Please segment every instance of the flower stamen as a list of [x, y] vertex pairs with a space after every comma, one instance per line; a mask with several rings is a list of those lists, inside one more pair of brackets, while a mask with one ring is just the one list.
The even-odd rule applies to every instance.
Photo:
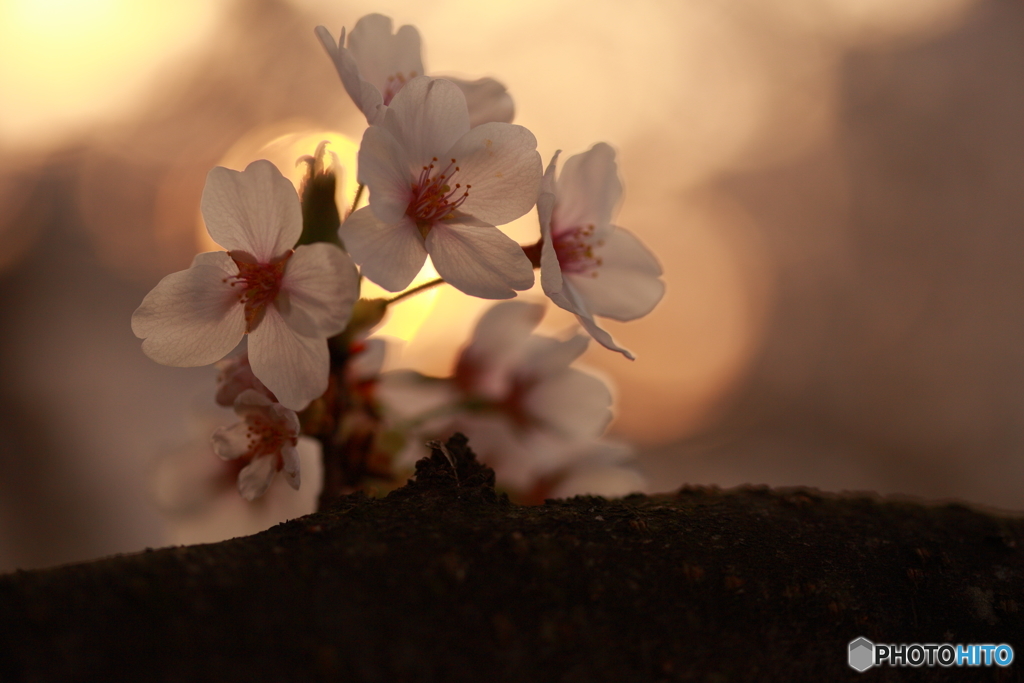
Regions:
[[461, 170], [454, 158], [443, 168], [439, 169], [438, 159], [434, 157], [429, 165], [424, 166], [412, 186], [412, 196], [406, 212], [416, 223], [424, 240], [432, 226], [438, 222], [451, 219], [456, 211], [468, 198], [471, 185], [464, 186], [460, 183], [452, 183], [453, 178]]
[[597, 270], [604, 261], [594, 253], [594, 246], [603, 246], [603, 241], [591, 241], [596, 227], [592, 224], [556, 231], [552, 230], [552, 241], [562, 273], [584, 274], [590, 273], [592, 277], [597, 277]]
[[274, 457], [275, 469], [280, 471], [283, 467], [282, 449], [288, 445], [295, 446], [297, 441], [288, 424], [278, 420], [274, 420], [259, 412], [251, 412], [245, 417], [248, 446], [246, 456], [250, 462], [260, 457], [269, 456]]
[[229, 282], [232, 287], [240, 286], [239, 301], [244, 307], [244, 315], [246, 323], [246, 332], [252, 332], [262, 319], [266, 306], [273, 302], [279, 294], [286, 263], [294, 252], [290, 250], [281, 257], [269, 263], [257, 263], [248, 253], [237, 251], [228, 252], [240, 271], [237, 275], [224, 278], [223, 282]]

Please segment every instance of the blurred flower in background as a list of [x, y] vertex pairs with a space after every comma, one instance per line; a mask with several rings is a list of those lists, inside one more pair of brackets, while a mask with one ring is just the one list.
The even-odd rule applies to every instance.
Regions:
[[[543, 160], [561, 148], [568, 157], [603, 139], [615, 147], [625, 195], [615, 221], [639, 235], [661, 263], [667, 294], [651, 315], [627, 325], [607, 321], [606, 331], [638, 357], [633, 364], [593, 343], [582, 360], [612, 378], [618, 388], [612, 436], [638, 445], [651, 490], [669, 490], [683, 483], [806, 485], [958, 498], [1000, 507], [1024, 508], [1024, 229], [1024, 5], [993, 0], [787, 0], [705, 3], [516, 0], [479, 5], [460, 0], [428, 3], [255, 0], [129, 3], [125, 0], [1, 0], [0, 16], [0, 318], [0, 569], [41, 566], [156, 545], [244, 534], [314, 507], [271, 507], [292, 492], [279, 480], [260, 507], [237, 507], [210, 531], [193, 534], [153, 499], [153, 468], [187, 440], [191, 412], [211, 408], [216, 371], [161, 368], [144, 357], [129, 325], [131, 313], [156, 282], [206, 249], [198, 204], [207, 171], [217, 164], [240, 170], [257, 158], [268, 158], [296, 183], [305, 168], [295, 163], [326, 138], [344, 170], [338, 205], [352, 203], [355, 149], [366, 119], [348, 97], [312, 29], [347, 26], [372, 11], [418, 27], [431, 73], [496, 77], [515, 99], [516, 121], [535, 133]], [[486, 304], [442, 287], [396, 309], [382, 333], [403, 340], [388, 366], [444, 375]], [[549, 307], [538, 333], [555, 337], [576, 323], [571, 313]], [[506, 230], [522, 245], [536, 241], [537, 216], [532, 211]], [[539, 283], [521, 299], [545, 302]], [[433, 276], [428, 263], [414, 284]]]

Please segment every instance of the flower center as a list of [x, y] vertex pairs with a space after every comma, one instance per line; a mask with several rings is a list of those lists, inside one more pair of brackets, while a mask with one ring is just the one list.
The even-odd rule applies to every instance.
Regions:
[[282, 448], [287, 445], [297, 445], [297, 439], [292, 433], [288, 425], [259, 412], [254, 412], [246, 416], [248, 447], [247, 457], [250, 461], [263, 456], [275, 456], [275, 467], [279, 470], [283, 468]]
[[439, 166], [438, 160], [435, 156], [429, 165], [423, 167], [412, 187], [412, 195], [406, 212], [416, 223], [424, 239], [434, 224], [452, 217], [454, 213], [465, 201], [468, 196], [471, 185], [452, 184], [452, 180], [460, 170], [454, 157], [442, 170]]
[[552, 230], [552, 241], [562, 273], [585, 274], [590, 273], [592, 278], [597, 276], [597, 268], [602, 265], [602, 259], [594, 254], [594, 246], [603, 246], [603, 240], [593, 241], [592, 237], [595, 229], [593, 223], [556, 232]]
[[262, 319], [266, 306], [274, 301], [279, 293], [286, 264], [294, 251], [289, 250], [285, 255], [269, 263], [258, 263], [246, 252], [236, 251], [228, 252], [239, 269], [239, 274], [223, 279], [234, 287], [239, 287], [239, 301], [244, 307], [247, 333], [252, 331]]
[[415, 71], [411, 71], [407, 75], [400, 73], [393, 74], [387, 77], [382, 94], [384, 106], [390, 105], [393, 98], [401, 89], [407, 81], [413, 79], [418, 75]]

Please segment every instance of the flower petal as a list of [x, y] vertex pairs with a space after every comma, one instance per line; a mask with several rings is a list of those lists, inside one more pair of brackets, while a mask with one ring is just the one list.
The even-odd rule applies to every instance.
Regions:
[[443, 158], [456, 158], [460, 170], [456, 177], [463, 186], [473, 186], [460, 210], [492, 225], [505, 224], [525, 214], [536, 204], [542, 175], [541, 157], [536, 150], [536, 137], [523, 126], [500, 123], [487, 123], [474, 128], [463, 136], [445, 153]]
[[563, 437], [572, 440], [595, 438], [601, 435], [612, 417], [611, 410], [612, 396], [606, 384], [596, 377], [573, 368], [569, 369], [535, 385], [525, 399], [529, 413]]
[[543, 318], [545, 311], [544, 305], [522, 301], [510, 301], [493, 305], [483, 314], [476, 324], [468, 351], [477, 356], [486, 358], [488, 363], [494, 364], [507, 355], [513, 349], [518, 357], [534, 330]]
[[200, 265], [164, 277], [145, 298], [132, 317], [132, 329], [136, 336], [144, 339], [142, 349], [150, 358], [165, 365], [184, 367], [207, 365], [223, 358], [239, 343], [245, 331], [244, 309], [239, 303], [238, 294], [225, 279], [225, 275], [234, 265], [227, 253], [217, 252], [232, 265]]
[[469, 116], [470, 127], [475, 127], [484, 123], [493, 122], [511, 123], [515, 112], [514, 103], [503, 84], [492, 78], [485, 77], [474, 81], [470, 81], [449, 77], [444, 77], [457, 85], [463, 93], [466, 99]]
[[584, 353], [589, 344], [590, 339], [587, 335], [576, 334], [568, 339], [563, 340], [537, 335], [533, 335], [526, 341], [522, 360], [518, 369], [520, 374], [530, 377], [543, 378], [554, 375], [567, 369], [571, 363]]
[[379, 14], [371, 14], [363, 17], [357, 22], [348, 38], [347, 46], [358, 66], [360, 76], [375, 87], [383, 94], [388, 87], [388, 78], [400, 75], [403, 79], [410, 79], [424, 74], [421, 56], [421, 41], [417, 28], [405, 24], [392, 36], [392, 21], [389, 17]]
[[340, 333], [345, 327], [351, 314], [352, 308], [359, 294], [359, 275], [349, 255], [333, 244], [321, 242], [298, 247], [286, 265], [279, 295], [275, 303], [288, 325], [302, 335], [309, 337], [329, 337]]
[[339, 229], [339, 234], [346, 248], [353, 258], [361, 267], [362, 275], [389, 291], [395, 292], [406, 288], [423, 266], [427, 253], [422, 237], [411, 219], [405, 219], [393, 224], [384, 224], [376, 218], [370, 207], [363, 207], [351, 215]]
[[264, 495], [272, 481], [277, 471], [276, 466], [276, 459], [272, 454], [253, 459], [238, 475], [238, 489], [243, 498], [250, 502]]
[[542, 178], [537, 204], [541, 235], [541, 255], [540, 262], [541, 280], [543, 291], [550, 297], [562, 290], [563, 284], [560, 266], [551, 233], [551, 221], [556, 200], [555, 189], [555, 170], [560, 151], [555, 152]]
[[293, 410], [300, 410], [306, 407], [310, 401], [322, 395], [327, 388], [329, 364], [329, 357], [326, 339], [322, 337], [307, 337], [299, 334], [288, 325], [274, 306], [269, 306], [259, 324], [249, 335], [249, 359], [253, 372], [274, 394], [282, 405]]
[[358, 156], [358, 180], [370, 189], [370, 206], [378, 220], [387, 223], [396, 223], [405, 215], [412, 197], [412, 166], [404, 148], [391, 132], [380, 126], [370, 126], [364, 134]]
[[565, 163], [557, 182], [557, 204], [555, 210], [553, 230], [595, 225], [595, 236], [601, 237], [610, 224], [613, 210], [621, 198], [622, 188], [618, 175], [614, 149], [605, 143], [598, 143], [585, 153], [572, 156]]
[[439, 224], [432, 228], [426, 239], [426, 248], [438, 273], [446, 282], [472, 296], [488, 299], [507, 299], [515, 296], [515, 290], [528, 290], [534, 283], [533, 269], [521, 246], [496, 228], [491, 226], [485, 227]]
[[516, 367], [521, 363], [532, 333], [544, 315], [545, 309], [543, 305], [519, 301], [508, 301], [494, 305], [483, 314], [476, 324], [471, 341], [462, 351], [457, 362], [455, 375], [459, 384], [474, 393], [496, 400], [506, 397], [510, 389]]
[[455, 84], [447, 80], [418, 77], [407, 83], [391, 102], [381, 124], [392, 133], [406, 151], [412, 170], [428, 165], [434, 157], [444, 160], [448, 151], [469, 129], [469, 118], [464, 95]]
[[587, 274], [562, 274], [586, 302], [592, 314], [622, 321], [633, 320], [650, 312], [663, 296], [665, 287], [659, 277], [662, 271], [655, 256], [629, 231], [616, 227], [602, 242], [594, 246], [594, 254], [602, 263], [597, 269]]
[[251, 436], [249, 432], [249, 425], [243, 420], [231, 425], [218, 428], [212, 436], [213, 449], [217, 456], [224, 460], [231, 460], [247, 455], [252, 445]]
[[281, 448], [281, 454], [283, 465], [282, 472], [288, 484], [295, 490], [299, 490], [301, 482], [300, 477], [300, 463], [298, 455], [298, 451], [295, 446], [287, 445]]
[[606, 348], [621, 353], [629, 360], [635, 360], [635, 354], [617, 344], [609, 333], [600, 327], [591, 317], [587, 317], [577, 314], [577, 320], [591, 336], [599, 343]]
[[272, 163], [266, 160], [252, 162], [242, 173], [218, 166], [209, 172], [201, 201], [201, 210], [209, 233], [214, 240], [228, 251], [240, 250], [253, 255], [259, 263], [267, 263], [293, 247], [301, 234], [302, 218], [298, 196], [293, 186]]
[[212, 251], [210, 252], [203, 252], [195, 255], [190, 267], [201, 265], [218, 267], [228, 276], [237, 275], [239, 271], [237, 266], [227, 253], [223, 251]]
[[321, 43], [330, 56], [346, 91], [354, 102], [366, 116], [368, 123], [373, 123], [379, 114], [383, 103], [383, 98], [379, 89], [362, 78], [355, 58], [350, 51], [344, 47], [346, 30], [342, 29], [339, 43], [337, 45], [327, 28], [318, 25], [315, 32]]

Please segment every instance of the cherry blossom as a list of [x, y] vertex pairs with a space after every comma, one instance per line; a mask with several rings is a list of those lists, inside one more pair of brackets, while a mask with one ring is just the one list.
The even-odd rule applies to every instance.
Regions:
[[595, 322], [594, 315], [621, 321], [633, 320], [650, 312], [664, 295], [664, 283], [659, 279], [662, 272], [656, 258], [632, 233], [611, 223], [614, 210], [622, 195], [622, 187], [618, 177], [614, 150], [606, 143], [598, 143], [585, 153], [573, 156], [565, 163], [561, 175], [555, 180], [556, 153], [545, 173], [540, 196], [537, 203], [542, 235], [540, 263], [542, 288], [557, 306], [576, 314], [580, 323], [594, 339], [607, 348], [623, 353], [630, 360], [633, 354], [617, 345], [610, 335]]
[[[446, 438], [456, 431], [465, 432], [475, 453], [495, 470], [500, 485], [523, 491], [531, 489], [543, 478], [575, 465], [603, 432], [611, 418], [611, 394], [604, 382], [592, 375], [568, 366], [585, 350], [590, 339], [582, 334], [562, 340], [531, 334], [545, 312], [543, 306], [521, 302], [504, 302], [489, 309], [477, 324], [472, 340], [459, 355], [453, 377], [447, 380], [428, 378], [409, 371], [383, 374], [378, 394], [397, 424], [413, 422], [417, 413], [422, 416], [416, 430], [423, 436]], [[422, 454], [418, 447], [404, 453], [406, 461]]]
[[420, 77], [408, 82], [395, 97], [380, 123], [366, 129], [359, 153], [359, 180], [370, 189], [369, 205], [353, 213], [340, 228], [339, 235], [366, 277], [391, 292], [406, 288], [423, 265], [428, 254], [441, 278], [466, 293], [480, 298], [505, 299], [534, 284], [532, 265], [519, 245], [495, 227], [525, 215], [536, 203], [542, 169], [534, 135], [523, 127], [504, 123], [486, 123], [470, 130], [464, 95], [449, 81]]
[[244, 499], [252, 501], [265, 493], [277, 472], [281, 471], [292, 488], [299, 490], [300, 477], [297, 447], [300, 425], [296, 413], [271, 400], [257, 391], [250, 389], [239, 394], [234, 403], [235, 412], [244, 419], [234, 425], [218, 429], [213, 435], [214, 450], [218, 456], [224, 460], [240, 459], [248, 463], [238, 472], [238, 489]]
[[164, 277], [146, 297], [132, 316], [132, 329], [143, 341], [142, 350], [158, 363], [181, 367], [206, 365], [221, 359], [248, 334], [248, 358], [253, 374], [288, 408], [299, 410], [327, 389], [329, 359], [326, 339], [344, 329], [358, 294], [358, 274], [349, 256], [333, 244], [321, 242], [292, 248], [302, 232], [302, 219], [298, 197], [291, 183], [268, 161], [253, 162], [242, 173], [219, 167], [209, 173], [200, 206], [211, 237], [229, 251], [197, 254], [190, 268]]
[[[421, 56], [421, 39], [416, 27], [404, 25], [394, 34], [391, 18], [378, 14], [371, 14], [361, 18], [347, 38], [344, 27], [337, 43], [328, 29], [322, 26], [316, 27], [316, 35], [332, 59], [345, 89], [371, 125], [378, 122], [384, 110], [407, 82], [425, 74]], [[471, 127], [488, 122], [511, 122], [514, 115], [514, 105], [504, 86], [493, 78], [484, 78], [474, 81], [450, 78], [466, 95]]]
[[265, 395], [273, 401], [277, 400], [273, 393], [256, 377], [252, 370], [247, 353], [229, 358], [226, 358], [215, 363], [219, 372], [217, 380], [218, 387], [215, 397], [216, 404], [228, 407], [233, 406], [236, 398], [243, 392], [250, 389], [255, 390]]

